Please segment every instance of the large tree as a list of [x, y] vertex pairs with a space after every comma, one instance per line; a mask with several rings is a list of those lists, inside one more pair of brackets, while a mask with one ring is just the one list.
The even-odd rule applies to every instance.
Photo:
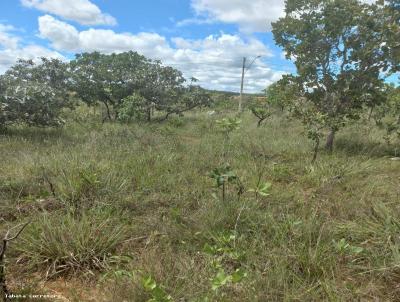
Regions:
[[383, 41], [382, 46], [386, 56], [390, 63], [390, 72], [400, 72], [400, 0], [385, 0], [387, 1], [380, 0], [375, 3], [375, 15], [382, 29], [383, 35]]
[[42, 58], [40, 63], [36, 64], [31, 60], [21, 60], [0, 77], [0, 126], [6, 126], [11, 124], [22, 123], [31, 126], [55, 126], [63, 124], [61, 113], [64, 108], [73, 106], [71, 94], [69, 90], [69, 74], [67, 64], [59, 60]]
[[78, 97], [88, 105], [94, 105], [99, 102], [105, 105], [108, 119], [112, 119], [117, 116], [118, 109], [121, 105], [124, 98], [132, 94], [140, 85], [143, 81], [144, 74], [148, 69], [150, 62], [149, 60], [135, 52], [130, 51], [125, 53], [106, 55], [98, 52], [77, 54], [76, 59], [71, 61], [70, 64], [73, 82], [73, 89], [77, 94]]
[[299, 93], [296, 99], [299, 114], [303, 114], [303, 122], [316, 131], [310, 137], [319, 143], [319, 137], [324, 129], [329, 131], [326, 143], [326, 149], [332, 150], [335, 134], [350, 119], [358, 118], [360, 111], [367, 105], [372, 106], [384, 101], [381, 94], [384, 84], [382, 71], [388, 68], [387, 52], [382, 41], [382, 33], [379, 22], [374, 15], [375, 6], [361, 3], [357, 0], [287, 0], [284, 17], [273, 23], [273, 32], [276, 43], [286, 51], [287, 59], [293, 59], [298, 73], [285, 77], [285, 81], [299, 88]]
[[107, 115], [110, 120], [123, 115], [125, 120], [127, 112], [140, 112], [144, 112], [149, 121], [151, 118], [152, 109], [163, 110], [170, 108], [173, 103], [177, 102], [183, 90], [183, 84], [185, 80], [181, 72], [171, 67], [165, 66], [159, 61], [153, 61], [135, 52], [130, 51], [122, 53], [107, 55], [96, 52], [80, 54], [70, 64], [73, 77], [74, 89], [82, 100], [89, 105], [93, 105], [98, 102], [102, 103], [106, 107]]

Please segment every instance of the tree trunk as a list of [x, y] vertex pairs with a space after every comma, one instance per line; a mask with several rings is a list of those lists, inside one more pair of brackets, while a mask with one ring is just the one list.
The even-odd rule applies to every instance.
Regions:
[[335, 132], [337, 132], [333, 129], [331, 129], [330, 133], [328, 135], [326, 142], [325, 148], [330, 152], [334, 151], [333, 150], [333, 145], [335, 136]]
[[313, 156], [312, 163], [312, 164], [315, 163], [315, 162], [317, 158], [319, 149], [320, 141], [319, 137], [318, 137], [315, 143]]
[[372, 116], [374, 107], [371, 107], [370, 110], [368, 118], [368, 121], [370, 121]]
[[265, 119], [259, 119], [258, 124], [257, 122], [257, 127], [260, 127], [262, 123], [264, 120]]
[[150, 106], [147, 110], [147, 121], [150, 122], [151, 122], [151, 108]]
[[0, 256], [0, 299], [5, 299], [0, 301], [7, 301], [8, 289], [6, 284], [5, 267], [5, 261], [4, 256], [5, 258], [5, 253], [7, 246], [7, 240], [5, 239], [3, 239]]
[[107, 116], [110, 122], [112, 119], [110, 109], [107, 103], [108, 102], [103, 102], [106, 108]]

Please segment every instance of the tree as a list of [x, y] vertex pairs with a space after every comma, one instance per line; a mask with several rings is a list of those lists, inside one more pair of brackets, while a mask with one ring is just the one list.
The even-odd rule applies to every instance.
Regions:
[[[105, 105], [108, 120], [119, 118], [122, 114], [126, 120], [128, 113], [143, 116], [149, 121], [151, 120], [151, 113], [153, 109], [162, 110], [168, 109], [180, 96], [183, 92], [183, 84], [185, 80], [181, 72], [171, 67], [165, 66], [159, 61], [153, 61], [135, 52], [130, 51], [123, 53], [107, 55], [96, 52], [80, 54], [71, 63], [71, 68], [73, 76], [73, 89], [82, 100], [89, 105], [93, 105], [99, 102]], [[123, 111], [120, 116], [119, 111]]]
[[271, 104], [266, 100], [260, 101], [256, 99], [250, 104], [250, 110], [255, 117], [257, 117], [258, 121], [257, 123], [257, 127], [260, 127], [263, 121], [272, 115], [271, 106]]
[[108, 120], [115, 119], [118, 115], [118, 110], [122, 103], [124, 98], [133, 94], [136, 89], [138, 89], [143, 81], [144, 73], [148, 68], [150, 61], [144, 57], [135, 52], [130, 51], [125, 53], [106, 55], [98, 52], [78, 54], [75, 59], [70, 62], [73, 84], [73, 89], [81, 100], [90, 106], [97, 104], [99, 102], [105, 105]]
[[180, 96], [175, 99], [175, 101], [171, 102], [162, 109], [167, 112], [164, 118], [165, 120], [172, 114], [182, 115], [185, 112], [190, 111], [196, 108], [205, 107], [210, 106], [213, 102], [212, 98], [208, 92], [204, 89], [197, 85], [192, 85], [192, 84], [187, 87], [183, 88], [180, 92]]
[[286, 77], [286, 82], [299, 88], [299, 94], [295, 100], [306, 104], [307, 110], [297, 111], [298, 114], [306, 114], [302, 121], [319, 133], [311, 136], [314, 140], [320, 137], [322, 130], [329, 130], [325, 147], [331, 152], [336, 132], [345, 125], [347, 120], [357, 119], [362, 109], [368, 104], [378, 105], [385, 100], [379, 97], [384, 83], [381, 73], [388, 65], [382, 43], [382, 34], [379, 27], [379, 23], [373, 16], [375, 6], [363, 4], [356, 0], [287, 0], [285, 11], [286, 15], [273, 24], [273, 32], [276, 43], [286, 51], [287, 58], [295, 61], [297, 74]]
[[0, 77], [0, 125], [4, 127], [11, 124], [22, 123], [31, 126], [57, 126], [63, 123], [61, 116], [62, 110], [67, 107], [73, 108], [72, 96], [69, 90], [69, 72], [66, 64], [59, 60], [42, 58], [40, 63], [36, 64], [31, 60], [21, 60]]
[[267, 99], [269, 103], [270, 103], [272, 107], [278, 107], [283, 112], [285, 108], [290, 110], [290, 105], [293, 99], [297, 98], [299, 94], [299, 89], [297, 83], [292, 83], [287, 79], [284, 76], [281, 80], [272, 84], [265, 90]]
[[400, 2], [397, 0], [388, 0], [384, 1], [380, 0], [375, 3], [374, 7], [375, 11], [374, 12], [377, 19], [381, 28], [383, 42], [382, 42], [381, 46], [390, 65], [390, 70], [392, 73], [400, 71]]
[[179, 101], [184, 93], [184, 85], [185, 79], [180, 71], [171, 67], [163, 66], [160, 61], [153, 61], [145, 71], [140, 85], [136, 91], [139, 95], [143, 97], [145, 105], [141, 107], [146, 111], [147, 121], [151, 121], [151, 113], [152, 109], [170, 112]]
[[393, 85], [386, 85], [384, 93], [385, 93], [387, 97], [387, 101], [377, 108], [377, 109], [373, 115], [373, 117], [379, 127], [385, 131], [384, 139], [388, 144], [392, 141], [393, 137], [400, 139], [400, 87], [396, 87]]

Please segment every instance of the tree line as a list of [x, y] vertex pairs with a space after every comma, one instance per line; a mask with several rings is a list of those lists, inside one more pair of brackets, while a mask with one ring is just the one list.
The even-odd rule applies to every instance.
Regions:
[[[314, 160], [317, 155], [322, 139], [326, 135], [326, 149], [332, 151], [336, 133], [352, 122], [368, 114], [369, 119], [374, 119], [379, 127], [385, 130], [387, 142], [393, 137], [400, 137], [400, 87], [388, 84], [387, 77], [398, 78], [400, 70], [400, 0], [378, 0], [371, 4], [355, 0], [285, 0], [285, 16], [272, 24], [272, 31], [275, 41], [285, 52], [287, 59], [292, 60], [296, 68], [296, 73], [286, 75], [267, 89], [267, 102], [250, 104], [250, 109], [259, 120], [258, 126], [271, 115], [273, 107], [285, 111], [302, 122], [310, 139], [314, 141]], [[63, 123], [61, 112], [66, 108], [74, 108], [80, 100], [90, 106], [103, 105], [105, 109], [105, 119], [122, 121], [141, 120], [151, 121], [154, 109], [164, 115], [158, 119], [166, 119], [173, 114], [180, 115], [187, 111], [212, 104], [211, 94], [196, 84], [196, 79], [186, 80], [180, 71], [131, 51], [117, 54], [85, 53], [76, 55], [75, 59], [67, 63], [54, 59], [43, 58], [39, 64], [29, 61], [21, 60], [0, 77], [0, 127], [21, 123], [31, 126], [56, 126]]]
[[14, 124], [24, 124], [30, 126], [55, 126], [63, 124], [61, 112], [66, 108], [73, 108], [77, 105], [79, 100], [90, 106], [103, 104], [106, 112], [105, 119], [127, 121], [134, 119], [142, 119], [150, 121], [154, 110], [165, 113], [163, 120], [172, 114], [180, 114], [198, 107], [205, 106], [211, 104], [211, 98], [207, 91], [195, 84], [196, 79], [192, 78], [189, 82], [184, 78], [181, 72], [171, 67], [165, 66], [159, 61], [153, 61], [135, 52], [131, 51], [122, 53], [106, 55], [98, 52], [78, 54], [75, 59], [68, 63], [55, 59], [42, 58], [39, 63], [29, 60], [20, 60], [0, 77], [0, 126], [4, 127]]

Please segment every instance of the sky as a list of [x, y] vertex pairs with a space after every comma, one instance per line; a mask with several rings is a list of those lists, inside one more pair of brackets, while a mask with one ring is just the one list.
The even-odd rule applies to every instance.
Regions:
[[153, 59], [159, 59], [165, 64], [181, 70], [186, 78], [196, 77], [201, 86], [211, 89], [239, 92], [240, 87], [242, 58], [247, 57], [249, 65], [255, 57], [261, 56], [247, 69], [244, 88], [245, 92], [257, 93], [279, 79], [283, 74], [295, 72], [294, 65], [284, 57], [283, 51], [275, 45], [271, 31], [271, 23], [284, 14], [284, 0], [0, 0], [0, 75], [19, 59], [36, 59], [40, 57], [54, 57], [67, 61], [74, 58], [75, 53], [97, 51], [104, 53], [122, 52], [132, 50]]
[[283, 14], [284, 0], [94, 0], [0, 0], [0, 75], [19, 59], [36, 59], [40, 57], [54, 57], [67, 61], [74, 58], [75, 53], [97, 51], [104, 53], [120, 52], [132, 50], [153, 59], [159, 59], [165, 64], [181, 70], [187, 78], [195, 77], [204, 88], [238, 92], [240, 88], [242, 57], [247, 57], [248, 65], [256, 56], [260, 56], [246, 72], [245, 83], [245, 92], [260, 92], [270, 84], [280, 79], [282, 74], [294, 71], [293, 64], [284, 58], [282, 50], [275, 45], [271, 31], [271, 22], [276, 20]]

